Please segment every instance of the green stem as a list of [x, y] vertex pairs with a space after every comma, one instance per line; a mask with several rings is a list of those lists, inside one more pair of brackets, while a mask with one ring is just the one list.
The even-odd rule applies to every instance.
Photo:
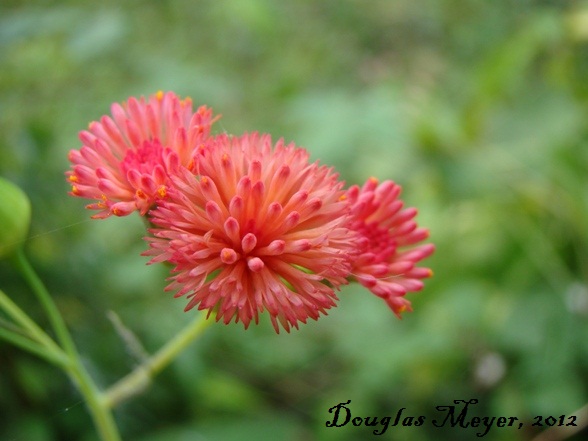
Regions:
[[0, 327], [0, 339], [3, 339], [10, 343], [44, 359], [49, 362], [58, 366], [63, 369], [67, 369], [69, 364], [69, 360], [65, 354], [60, 350], [57, 352], [51, 350], [33, 341], [21, 334], [2, 327]]
[[110, 408], [113, 408], [122, 402], [143, 391], [148, 387], [154, 377], [168, 365], [191, 343], [200, 335], [213, 320], [207, 320], [204, 314], [200, 314], [173, 338], [164, 345], [159, 351], [149, 358], [130, 373], [112, 386], [105, 393], [105, 401]]
[[46, 312], [58, 339], [65, 351], [72, 357], [78, 358], [74, 343], [62, 317], [45, 286], [32, 267], [25, 256], [23, 248], [21, 247], [13, 254], [13, 262], [18, 270], [19, 270], [41, 303]]
[[76, 385], [78, 389], [85, 399], [86, 404], [91, 414], [95, 426], [103, 441], [122, 441], [119, 432], [105, 397], [98, 389], [94, 382], [83, 366], [79, 358], [75, 358], [74, 366], [67, 372]]
[[28, 283], [45, 310], [58, 339], [69, 358], [69, 363], [65, 370], [83, 396], [96, 428], [103, 441], [120, 441], [121, 437], [105, 397], [98, 388], [83, 365], [72, 338], [59, 311], [45, 286], [28, 261], [22, 248], [19, 248], [13, 256], [13, 262]]
[[47, 349], [55, 354], [64, 355], [61, 349], [36, 323], [1, 290], [0, 291], [0, 308], [18, 324], [22, 326], [23, 330], [34, 340]]

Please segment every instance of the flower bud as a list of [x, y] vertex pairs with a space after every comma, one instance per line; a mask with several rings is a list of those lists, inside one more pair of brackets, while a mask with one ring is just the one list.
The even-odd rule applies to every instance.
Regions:
[[31, 219], [31, 207], [30, 202], [27, 196], [20, 188], [8, 181], [0, 177], [0, 258], [7, 256], [16, 250], [23, 242], [27, 236]]

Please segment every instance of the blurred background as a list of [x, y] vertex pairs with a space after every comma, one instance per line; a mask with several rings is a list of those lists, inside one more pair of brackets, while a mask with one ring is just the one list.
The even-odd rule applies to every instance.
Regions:
[[[297, 331], [275, 335], [267, 317], [256, 327], [214, 325], [156, 380], [150, 389], [115, 411], [124, 440], [156, 441], [205, 440], [309, 440], [342, 441], [372, 438], [372, 427], [327, 428], [328, 409], [350, 399], [353, 416], [393, 416], [404, 406], [406, 414], [427, 416], [422, 427], [392, 427], [380, 438], [399, 440], [476, 440], [474, 430], [432, 427], [436, 406], [452, 404], [453, 400], [478, 398], [471, 415], [515, 416], [528, 423], [536, 416], [572, 415], [588, 401], [588, 2], [553, 0], [336, 0], [276, 2], [270, 0], [76, 1], [2, 1], [0, 8], [0, 175], [20, 185], [32, 199], [33, 221], [26, 251], [54, 296], [94, 377], [105, 388], [136, 366], [106, 315], [112, 309], [152, 353], [193, 317], [182, 312], [186, 301], [163, 292], [167, 269], [145, 265], [142, 220], [137, 216], [90, 222], [85, 200], [70, 197], [64, 177], [69, 149], [81, 147], [76, 134], [108, 111], [112, 102], [169, 89], [222, 113], [216, 132], [264, 131], [310, 149], [313, 158], [337, 167], [343, 179], [353, 185], [373, 176], [401, 183], [406, 205], [419, 207], [418, 224], [429, 227], [438, 251], [426, 262], [436, 273], [421, 293], [409, 295], [415, 311], [398, 321], [381, 300], [356, 285], [341, 290], [339, 307]], [[96, 440], [95, 430], [79, 396], [62, 372], [0, 340], [0, 439], [9, 441]], [[28, 288], [7, 262], [0, 262], [0, 287], [46, 327], [48, 322]], [[542, 428], [527, 425], [522, 430], [492, 428], [485, 440], [533, 440]], [[564, 438], [585, 440], [586, 432]]]

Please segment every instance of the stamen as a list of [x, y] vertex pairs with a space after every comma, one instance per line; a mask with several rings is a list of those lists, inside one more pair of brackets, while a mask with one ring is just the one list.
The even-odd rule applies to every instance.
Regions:
[[257, 244], [257, 237], [252, 233], [247, 233], [244, 237], [241, 242], [243, 253], [247, 254], [251, 252], [255, 247]]
[[220, 207], [216, 202], [212, 201], [208, 201], [205, 206], [205, 210], [210, 221], [214, 223], [221, 223], [223, 218], [223, 215]]
[[227, 169], [232, 165], [230, 156], [226, 153], [224, 153], [221, 158], [221, 163], [223, 167], [223, 168]]
[[285, 225], [286, 229], [290, 229], [294, 227], [299, 223], [300, 219], [300, 215], [297, 211], [293, 211], [285, 218], [284, 223], [284, 227]]
[[268, 246], [261, 248], [256, 251], [256, 254], [261, 255], [279, 255], [284, 253], [285, 247], [285, 240], [273, 240]]
[[239, 258], [239, 257], [238, 253], [234, 250], [230, 248], [223, 248], [220, 254], [221, 261], [226, 264], [230, 265], [236, 262]]
[[250, 270], [254, 272], [258, 272], [262, 270], [263, 269], [265, 265], [263, 261], [260, 258], [256, 257], [252, 257], [247, 260], [247, 263]]
[[240, 239], [239, 235], [240, 229], [239, 224], [235, 218], [229, 216], [224, 224], [224, 228], [225, 232], [230, 239], [234, 243], [239, 243]]

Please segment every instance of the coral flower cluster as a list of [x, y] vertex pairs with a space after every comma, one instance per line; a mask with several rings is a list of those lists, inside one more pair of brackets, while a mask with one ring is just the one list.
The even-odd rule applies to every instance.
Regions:
[[137, 211], [154, 225], [148, 237], [150, 263], [169, 262], [174, 266], [167, 289], [189, 298], [186, 310], [196, 308], [215, 315], [217, 321], [243, 323], [245, 329], [265, 311], [269, 315], [275, 330], [296, 328], [310, 318], [316, 320], [337, 302], [336, 290], [350, 281], [356, 281], [384, 300], [397, 316], [412, 309], [404, 294], [423, 289], [422, 279], [431, 276], [431, 270], [415, 266], [434, 251], [433, 244], [417, 245], [428, 237], [428, 230], [417, 227], [415, 208], [403, 208], [399, 186], [390, 181], [380, 183], [372, 177], [361, 187], [346, 188], [333, 168], [310, 162], [308, 152], [292, 143], [274, 142], [270, 136], [253, 132], [241, 136], [211, 135], [211, 127], [216, 119], [209, 108], [202, 106], [193, 112], [191, 99], [180, 99], [173, 92], [159, 92], [148, 98], [131, 98], [125, 103], [112, 105], [111, 116], [104, 116], [79, 134], [83, 147], [68, 154], [73, 167], [66, 174], [72, 195], [94, 200], [87, 208], [99, 211], [92, 217], [124, 216]]
[[194, 114], [191, 99], [180, 100], [174, 93], [158, 92], [147, 100], [131, 98], [125, 103], [112, 105], [111, 116], [104, 116], [98, 121], [91, 122], [88, 129], [79, 134], [83, 146], [78, 150], [70, 150], [69, 159], [73, 166], [66, 174], [72, 186], [71, 195], [96, 200], [86, 208], [101, 211], [93, 217], [102, 219], [111, 215], [123, 216], [137, 210], [144, 216], [154, 203], [165, 196], [169, 182], [168, 172], [170, 156], [177, 156], [183, 165], [188, 166], [195, 149], [209, 137], [211, 124], [214, 120], [210, 109], [202, 105]]
[[416, 267], [415, 264], [433, 253], [434, 247], [431, 243], [409, 248], [429, 237], [428, 229], [418, 228], [414, 219], [417, 213], [415, 208], [402, 209], [404, 204], [399, 198], [401, 190], [400, 186], [391, 181], [386, 181], [381, 184], [374, 178], [369, 178], [363, 187], [353, 186], [346, 193], [351, 206], [351, 220], [347, 226], [358, 235], [359, 256], [353, 261], [353, 275], [359, 283], [384, 300], [398, 317], [406, 310], [412, 311], [411, 304], [404, 296], [408, 291], [420, 291], [424, 286], [422, 279], [432, 276], [431, 269]]
[[[308, 153], [292, 144], [286, 145], [279, 140], [274, 147], [270, 136], [253, 133], [236, 138], [223, 135], [199, 150], [195, 158], [195, 174], [184, 168], [176, 171], [169, 195], [152, 214], [151, 221], [160, 228], [153, 229], [155, 238], [149, 240], [154, 261], [169, 261], [177, 266], [170, 289], [178, 290], [178, 295], [190, 293], [188, 309], [196, 305], [200, 309], [217, 310], [217, 317], [227, 323], [234, 319], [248, 326], [251, 320], [258, 321], [258, 313], [267, 309], [276, 329], [280, 323], [286, 330], [310, 318], [316, 319], [336, 302], [333, 288], [345, 283], [350, 270], [349, 256], [353, 251], [353, 243], [347, 240], [348, 231], [345, 227], [349, 205], [342, 201], [342, 186], [333, 170], [308, 161]], [[208, 278], [217, 272], [216, 278]]]

